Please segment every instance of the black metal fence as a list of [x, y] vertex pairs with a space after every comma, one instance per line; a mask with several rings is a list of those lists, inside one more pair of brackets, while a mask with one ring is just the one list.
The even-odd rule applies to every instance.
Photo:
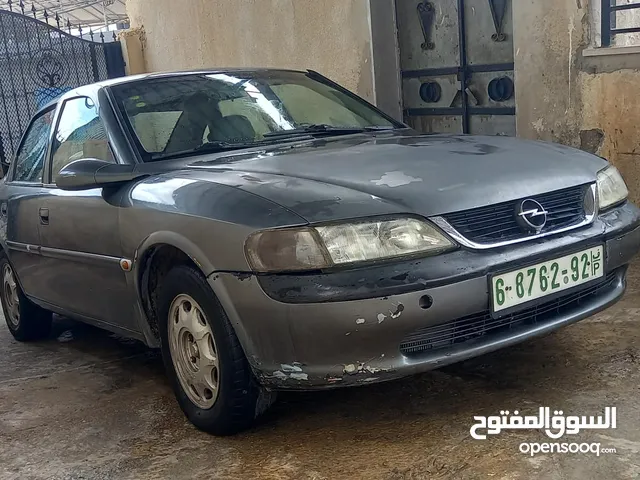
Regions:
[[611, 46], [613, 38], [617, 34], [635, 33], [640, 32], [640, 23], [637, 27], [621, 28], [617, 28], [617, 13], [619, 12], [640, 9], [640, 3], [633, 3], [617, 5], [617, 0], [602, 0], [601, 13], [601, 43], [603, 47], [607, 47]]
[[81, 38], [86, 37], [92, 41], [97, 41], [97, 37], [102, 44], [106, 41], [117, 41], [117, 37], [115, 32], [105, 32], [101, 29], [96, 33], [91, 26], [83, 28], [81, 24], [74, 24], [69, 20], [59, 16], [57, 12], [49, 13], [46, 9], [39, 11], [33, 3], [30, 8], [25, 4], [23, 0], [6, 0], [6, 10], [31, 16], [37, 20], [39, 19], [48, 24], [55, 25], [58, 30], [66, 30], [71, 35], [73, 31], [78, 31], [77, 36]]
[[38, 11], [33, 7], [28, 9], [22, 1], [5, 0], [7, 9], [0, 9], [0, 154], [9, 160], [13, 155], [32, 115], [43, 106], [67, 91], [82, 85], [125, 75], [124, 61], [120, 44], [111, 32], [96, 32], [91, 28], [83, 28], [46, 11]]

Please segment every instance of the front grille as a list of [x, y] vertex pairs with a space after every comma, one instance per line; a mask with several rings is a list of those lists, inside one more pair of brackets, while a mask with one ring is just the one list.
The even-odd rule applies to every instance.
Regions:
[[400, 352], [407, 357], [429, 351], [447, 348], [485, 336], [494, 336], [507, 331], [529, 325], [542, 324], [552, 321], [559, 316], [569, 313], [581, 304], [598, 296], [604, 291], [610, 290], [617, 281], [617, 272], [612, 272], [602, 279], [584, 289], [497, 319], [493, 318], [488, 310], [471, 315], [443, 324], [422, 328], [408, 335], [400, 344]]
[[[516, 201], [507, 202], [446, 215], [444, 219], [464, 237], [474, 242], [487, 244], [521, 239], [534, 234], [523, 230], [517, 222], [516, 208], [524, 198]], [[584, 185], [534, 196], [528, 197], [540, 203], [548, 212], [547, 223], [540, 233], [546, 233], [579, 224], [584, 220], [585, 216], [584, 200], [589, 186]]]

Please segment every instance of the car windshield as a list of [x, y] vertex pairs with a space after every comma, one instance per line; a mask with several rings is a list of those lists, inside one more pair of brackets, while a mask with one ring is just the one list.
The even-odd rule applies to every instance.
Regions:
[[133, 137], [144, 161], [159, 160], [202, 152], [220, 151], [243, 148], [308, 137], [340, 135], [402, 127], [354, 95], [311, 73], [293, 72], [190, 74], [155, 78], [121, 84], [111, 87], [111, 91]]

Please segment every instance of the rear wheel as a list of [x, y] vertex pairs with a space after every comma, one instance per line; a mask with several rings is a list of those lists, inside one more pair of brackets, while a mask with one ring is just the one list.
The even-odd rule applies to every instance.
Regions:
[[3, 311], [8, 328], [11, 333], [16, 340], [25, 342], [45, 338], [50, 334], [52, 321], [52, 313], [38, 306], [26, 298], [17, 281], [13, 269], [6, 256], [0, 257], [0, 273], [2, 276], [2, 289], [0, 293]]
[[252, 424], [264, 403], [264, 395], [255, 379], [234, 331], [224, 311], [203, 276], [192, 267], [181, 265], [173, 268], [162, 281], [158, 297], [158, 314], [164, 364], [179, 404], [188, 419], [199, 429], [218, 435], [230, 435], [246, 428]]

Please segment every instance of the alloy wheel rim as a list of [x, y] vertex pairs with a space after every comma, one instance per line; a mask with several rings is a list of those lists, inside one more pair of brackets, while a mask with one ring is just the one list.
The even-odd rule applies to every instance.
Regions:
[[9, 264], [5, 264], [3, 270], [3, 284], [2, 297], [5, 305], [9, 323], [15, 328], [19, 327], [20, 319], [19, 306], [18, 289], [12, 269]]
[[169, 310], [168, 326], [170, 351], [174, 367], [179, 381], [184, 391], [192, 402], [201, 409], [210, 409], [215, 403], [218, 396], [220, 378], [218, 352], [213, 333], [203, 310], [193, 298], [185, 294], [181, 294], [174, 299]]

